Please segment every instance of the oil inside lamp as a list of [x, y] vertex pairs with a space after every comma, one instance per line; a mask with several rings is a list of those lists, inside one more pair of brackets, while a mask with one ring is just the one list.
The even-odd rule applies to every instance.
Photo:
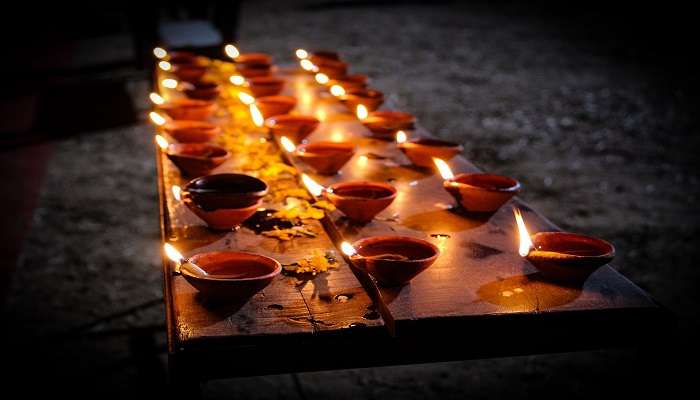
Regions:
[[172, 68], [172, 64], [167, 61], [160, 61], [158, 64], [159, 68], [164, 71], [170, 71]]
[[157, 105], [161, 105], [165, 103], [165, 100], [158, 94], [154, 92], [153, 92], [149, 94], [149, 98], [153, 104]]
[[149, 113], [149, 117], [153, 123], [159, 126], [160, 126], [164, 125], [167, 121], [165, 117], [164, 117], [160, 114], [154, 111], [153, 111]]
[[329, 82], [329, 78], [326, 74], [322, 73], [317, 73], [315, 76], [315, 80], [320, 84], [324, 85]]
[[164, 49], [160, 47], [156, 47], [153, 49], [153, 53], [156, 58], [161, 59], [162, 59], [167, 56], [167, 51]]
[[301, 60], [308, 58], [309, 54], [308, 53], [305, 49], [300, 49], [302, 48], [298, 49], [295, 52], [296, 57]]
[[330, 190], [314, 181], [313, 179], [306, 174], [302, 174], [301, 178], [303, 183], [308, 190], [313, 196], [318, 197], [322, 195], [326, 191]]
[[292, 141], [285, 136], [280, 137], [280, 142], [282, 146], [287, 152], [292, 153], [296, 150], [296, 147]]
[[174, 79], [170, 78], [169, 78], [162, 80], [162, 82], [161, 82], [164, 87], [171, 89], [175, 89], [178, 85], [178, 81]]
[[254, 103], [256, 99], [249, 94], [244, 92], [239, 92], [238, 97], [240, 101], [246, 105], [250, 105]]
[[345, 90], [342, 86], [335, 84], [336, 85], [332, 85], [330, 89], [330, 93], [334, 96], [337, 97], [341, 96], [345, 94]]
[[263, 126], [264, 122], [264, 118], [262, 114], [258, 108], [255, 104], [250, 104], [249, 107], [251, 116], [253, 121], [256, 126], [261, 127]]
[[300, 66], [305, 70], [310, 72], [317, 71], [318, 69], [310, 60], [306, 59], [302, 59], [300, 62]]
[[522, 215], [519, 209], [514, 207], [513, 210], [517, 225], [519, 234], [519, 253], [521, 257], [526, 257], [529, 253], [533, 247], [533, 243], [530, 237], [530, 235], [525, 225], [523, 220]]
[[180, 186], [177, 185], [173, 185], [171, 189], [172, 191], [173, 197], [174, 197], [176, 201], [181, 201], [181, 194], [182, 190]]
[[367, 118], [368, 116], [368, 112], [367, 108], [363, 105], [362, 104], [358, 104], [356, 108], [356, 114], [358, 118], [358, 119], [363, 120]]
[[227, 56], [233, 59], [237, 58], [240, 54], [239, 49], [238, 51], [237, 47], [232, 44], [227, 44], [224, 48], [224, 50]]
[[231, 77], [230, 75], [229, 81], [233, 84], [237, 86], [241, 86], [245, 84], [245, 79], [243, 76], [239, 75], [232, 75]]

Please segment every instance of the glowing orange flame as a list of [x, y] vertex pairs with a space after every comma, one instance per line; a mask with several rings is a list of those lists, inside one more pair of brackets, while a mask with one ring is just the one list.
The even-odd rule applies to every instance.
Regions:
[[522, 257], [526, 257], [530, 251], [533, 247], [533, 243], [531, 239], [528, 231], [524, 223], [520, 210], [514, 207], [513, 210], [516, 221], [518, 228], [520, 241], [519, 242], [519, 253]]
[[358, 119], [363, 120], [367, 118], [368, 116], [368, 111], [366, 107], [362, 104], [358, 104], [356, 108], [356, 114], [358, 118]]
[[178, 81], [174, 79], [170, 78], [169, 78], [162, 80], [162, 82], [161, 82], [164, 87], [171, 89], [175, 89], [178, 85]]
[[336, 97], [344, 95], [346, 93], [344, 88], [341, 86], [336, 84], [331, 86], [330, 91], [331, 94]]
[[438, 169], [440, 174], [444, 180], [450, 180], [454, 179], [454, 175], [449, 166], [444, 160], [437, 158], [433, 157], [432, 159], [434, 163]]
[[182, 254], [173, 246], [168, 243], [166, 243], [163, 248], [168, 258], [174, 262], [179, 263], [181, 263], [186, 260]]
[[341, 243], [341, 251], [348, 256], [352, 257], [358, 254], [356, 250], [349, 242], [345, 241]]
[[168, 148], [169, 144], [167, 140], [162, 136], [160, 135], [156, 135], [155, 138], [155, 140], [158, 145], [162, 150], [166, 150]]
[[326, 188], [316, 182], [306, 174], [302, 174], [302, 181], [303, 183], [312, 195], [317, 197], [321, 195]]
[[159, 126], [160, 126], [164, 125], [167, 121], [166, 120], [163, 116], [156, 112], [149, 112], [149, 117], [153, 123]]
[[152, 103], [156, 105], [161, 105], [165, 103], [165, 100], [158, 94], [154, 92], [153, 92], [149, 94], [149, 97]]
[[317, 68], [310, 60], [306, 59], [302, 59], [300, 62], [300, 66], [303, 67], [301, 68], [307, 71], [312, 71], [317, 70]]
[[280, 142], [282, 146], [287, 152], [291, 153], [295, 151], [296, 147], [292, 141], [285, 136], [280, 137]]
[[229, 77], [229, 79], [231, 83], [237, 86], [241, 86], [244, 85], [245, 81], [245, 78], [242, 76], [238, 75], [234, 75]]
[[369, 159], [366, 155], [360, 155], [357, 159], [358, 165], [363, 168], [367, 166]]
[[329, 78], [326, 74], [322, 73], [317, 73], [315, 76], [315, 80], [320, 84], [324, 84], [328, 83], [329, 79]]
[[247, 105], [250, 105], [254, 103], [255, 102], [255, 98], [249, 94], [244, 92], [239, 92], [238, 97], [241, 102]]
[[396, 134], [396, 142], [399, 144], [406, 142], [407, 138], [407, 136], [405, 132], [401, 130], [399, 130]]
[[264, 118], [262, 114], [258, 108], [255, 104], [250, 104], [249, 107], [252, 119], [255, 125], [259, 127], [262, 127], [264, 123]]
[[161, 59], [167, 56], [167, 51], [164, 49], [160, 47], [156, 47], [153, 49], [153, 53], [156, 58]]
[[308, 57], [308, 53], [306, 50], [302, 49], [297, 49], [295, 52], [296, 57], [300, 59], [301, 60], [305, 59]]
[[224, 50], [227, 56], [233, 59], [237, 58], [240, 54], [239, 49], [238, 51], [237, 47], [232, 44], [227, 44], [224, 48]]
[[167, 61], [160, 61], [158, 64], [159, 68], [163, 70], [164, 71], [169, 71], [172, 69], [172, 65]]
[[182, 191], [179, 185], [173, 185], [171, 189], [172, 191], [173, 196], [177, 201], [181, 201], [181, 193]]

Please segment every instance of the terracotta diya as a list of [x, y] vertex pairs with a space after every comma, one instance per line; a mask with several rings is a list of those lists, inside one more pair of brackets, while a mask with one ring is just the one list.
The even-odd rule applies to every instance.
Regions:
[[312, 58], [312, 63], [318, 68], [318, 72], [322, 73], [326, 75], [332, 79], [338, 79], [346, 76], [347, 72], [347, 64], [344, 62], [339, 60], [323, 59], [319, 59], [314, 62]]
[[219, 85], [213, 82], [200, 81], [190, 83], [191, 87], [187, 88], [183, 90], [184, 94], [189, 98], [193, 99], [206, 100], [215, 100], [220, 94], [222, 89]]
[[221, 128], [217, 125], [203, 121], [189, 120], [174, 120], [166, 123], [162, 126], [165, 132], [179, 142], [186, 143], [195, 143], [208, 142], [212, 140], [221, 132]]
[[183, 175], [195, 177], [205, 175], [226, 161], [230, 156], [229, 152], [219, 146], [203, 143], [177, 143], [168, 145], [165, 151], [168, 158], [179, 168]]
[[295, 143], [300, 143], [308, 136], [319, 126], [320, 122], [317, 118], [311, 116], [291, 115], [287, 114], [274, 116], [266, 120], [265, 124], [273, 135], [280, 136], [285, 136], [290, 139]]
[[[383, 286], [395, 286], [408, 284], [414, 278], [433, 264], [439, 256], [439, 249], [434, 245], [426, 241], [417, 238], [400, 236], [377, 236], [359, 240], [352, 246], [342, 245], [343, 251], [351, 257], [353, 264], [369, 273]], [[355, 254], [348, 254], [354, 250]]]
[[346, 92], [354, 90], [361, 90], [366, 89], [368, 79], [367, 75], [356, 74], [352, 75], [349, 75], [339, 79], [331, 79], [327, 84], [329, 88], [335, 85], [341, 86]]
[[215, 111], [217, 106], [214, 102], [202, 100], [183, 98], [175, 98], [159, 106], [158, 107], [175, 120], [205, 120], [212, 116]]
[[272, 58], [270, 55], [263, 53], [244, 53], [233, 59], [236, 65], [236, 69], [240, 75], [246, 78], [251, 78], [255, 77], [268, 76], [271, 74]]
[[433, 157], [448, 161], [464, 149], [461, 144], [430, 138], [415, 138], [410, 140], [406, 140], [406, 135], [402, 130], [396, 133], [397, 147], [406, 155], [413, 164], [420, 167], [429, 168], [434, 167]]
[[314, 50], [309, 53], [308, 58], [312, 63], [317, 64], [326, 61], [341, 61], [339, 56], [337, 52], [330, 51], [326, 50]]
[[435, 158], [434, 162], [444, 180], [443, 186], [447, 192], [451, 194], [464, 209], [471, 212], [493, 212], [497, 210], [519, 192], [521, 187], [520, 183], [516, 180], [506, 176], [484, 173], [462, 173], [455, 176], [452, 172], [447, 164], [443, 160]]
[[375, 111], [384, 103], [384, 96], [382, 92], [372, 89], [367, 89], [363, 88], [361, 89], [346, 89], [346, 93], [338, 97], [350, 110], [355, 110], [360, 103], [369, 111]]
[[284, 80], [269, 76], [261, 76], [248, 79], [248, 86], [250, 91], [254, 97], [259, 97], [277, 95], [283, 90], [285, 82]]
[[324, 196], [339, 210], [350, 219], [356, 222], [363, 223], [369, 222], [380, 212], [390, 205], [397, 196], [397, 190], [391, 185], [380, 182], [358, 181], [352, 181], [348, 182], [342, 182], [331, 185], [328, 189], [324, 191]]
[[339, 142], [321, 141], [297, 146], [295, 155], [305, 163], [313, 168], [317, 173], [322, 174], [331, 175], [335, 174], [352, 158], [355, 153], [355, 147], [352, 143], [344, 142]]
[[395, 133], [399, 130], [409, 130], [414, 128], [415, 118], [412, 114], [398, 111], [383, 111], [375, 111], [368, 113], [366, 118], [361, 119], [362, 124], [369, 130], [371, 131], [373, 137], [385, 140], [393, 140]]
[[262, 203], [262, 198], [268, 193], [268, 187], [265, 182], [257, 178], [242, 174], [225, 173], [205, 176], [195, 179], [188, 183], [182, 195], [184, 203], [199, 217], [206, 222], [209, 227], [216, 230], [229, 230], [237, 227], [256, 212]]
[[277, 115], [288, 114], [296, 105], [297, 101], [295, 97], [289, 96], [278, 96], [266, 96], [260, 97], [255, 100], [255, 103], [265, 119]]

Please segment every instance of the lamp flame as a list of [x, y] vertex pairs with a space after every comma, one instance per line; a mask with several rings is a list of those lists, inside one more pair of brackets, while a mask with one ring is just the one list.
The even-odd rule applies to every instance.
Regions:
[[300, 61], [300, 65], [302, 68], [303, 69], [307, 71], [313, 71], [318, 68], [309, 60], [307, 59], [303, 59]]
[[233, 59], [237, 58], [240, 54], [239, 49], [238, 51], [237, 47], [232, 44], [227, 44], [224, 48], [224, 50], [227, 56]]
[[238, 97], [241, 102], [247, 105], [250, 105], [254, 103], [255, 102], [255, 98], [249, 94], [244, 92], [239, 92]]
[[396, 134], [396, 142], [399, 144], [406, 142], [407, 138], [407, 137], [406, 133], [402, 130], [399, 130]]
[[348, 256], [352, 257], [358, 254], [356, 250], [349, 242], [345, 241], [344, 240], [341, 244], [341, 251]]
[[162, 80], [162, 82], [161, 82], [164, 87], [171, 89], [175, 89], [178, 85], [178, 81], [174, 79], [170, 78], [169, 78]]
[[533, 247], [533, 243], [528, 232], [523, 219], [521, 213], [519, 209], [514, 207], [513, 210], [516, 221], [518, 227], [519, 237], [519, 252], [520, 256], [525, 257], [529, 254], [530, 251]]
[[152, 103], [156, 105], [161, 105], [165, 103], [165, 100], [158, 94], [154, 92], [153, 92], [149, 94], [149, 97]]
[[320, 84], [324, 84], [324, 86], [327, 82], [328, 84], [329, 78], [326, 74], [322, 73], [317, 73], [315, 76], [315, 80]]
[[172, 66], [170, 62], [166, 61], [160, 61], [158, 64], [159, 68], [163, 70], [164, 71], [170, 71], [172, 68]]
[[306, 50], [300, 48], [299, 50], [298, 48], [295, 52], [296, 57], [300, 59], [301, 60], [305, 59], [308, 57], [308, 53]]
[[362, 104], [358, 104], [356, 108], [356, 114], [358, 118], [358, 119], [363, 120], [367, 118], [368, 116], [368, 111], [366, 107]]
[[182, 263], [186, 260], [182, 254], [173, 246], [168, 243], [166, 243], [163, 248], [168, 258], [174, 262], [178, 263]]
[[231, 83], [237, 86], [242, 86], [245, 82], [245, 80], [243, 76], [237, 75], [231, 75], [229, 79]]
[[252, 119], [255, 125], [259, 127], [262, 127], [264, 123], [264, 118], [262, 114], [258, 108], [255, 104], [250, 104], [249, 107]]
[[345, 90], [342, 86], [335, 84], [331, 86], [330, 91], [331, 94], [336, 97], [341, 96], [345, 94]]
[[149, 113], [149, 117], [153, 123], [159, 126], [160, 126], [164, 125], [167, 121], [166, 120], [163, 116], [156, 112], [153, 111]]
[[171, 189], [172, 191], [173, 196], [177, 201], [181, 201], [181, 193], [182, 191], [179, 185], [173, 185]]
[[168, 141], [162, 136], [160, 135], [156, 135], [155, 138], [155, 140], [158, 145], [162, 150], [166, 150], [169, 145]]
[[449, 166], [444, 160], [437, 158], [433, 157], [432, 159], [434, 163], [438, 169], [440, 174], [444, 180], [450, 180], [454, 179], [454, 175]]
[[280, 142], [282, 146], [287, 152], [291, 153], [295, 151], [296, 147], [292, 141], [285, 136], [280, 137]]
[[153, 53], [156, 58], [161, 59], [162, 59], [167, 56], [167, 51], [164, 49], [160, 47], [156, 47], [153, 49]]
[[312, 195], [316, 197], [320, 196], [326, 189], [325, 187], [319, 184], [306, 174], [302, 174], [302, 181], [308, 190]]

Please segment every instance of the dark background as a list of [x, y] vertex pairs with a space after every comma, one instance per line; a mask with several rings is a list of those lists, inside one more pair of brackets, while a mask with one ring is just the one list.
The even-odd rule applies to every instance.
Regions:
[[[564, 229], [604, 237], [617, 245], [616, 267], [675, 313], [679, 326], [672, 339], [660, 338], [661, 357], [636, 348], [399, 367], [284, 375], [219, 381], [206, 385], [205, 396], [213, 398], [400, 398], [601, 397], [675, 391], [693, 383], [697, 353], [698, 211], [698, 104], [697, 23], [695, 13], [679, 2], [532, 2], [250, 1], [241, 3], [215, 2], [24, 4], [3, 7], [0, 41], [3, 46], [3, 89], [0, 93], [0, 165], [3, 187], [0, 286], [2, 313], [6, 390], [121, 398], [164, 394], [166, 370], [155, 182], [150, 126], [145, 123], [152, 59], [148, 54], [155, 43], [200, 41], [201, 52], [219, 56], [222, 43], [206, 40], [210, 31], [187, 23], [203, 19], [225, 39], [235, 37], [242, 50], [271, 52], [280, 63], [290, 63], [296, 47], [337, 49], [355, 70], [372, 76], [375, 85], [437, 135], [464, 143], [466, 157], [485, 169], [517, 176], [524, 184], [523, 198]], [[158, 29], [182, 22], [182, 37], [167, 36]], [[616, 334], [600, 326], [600, 335]]]

